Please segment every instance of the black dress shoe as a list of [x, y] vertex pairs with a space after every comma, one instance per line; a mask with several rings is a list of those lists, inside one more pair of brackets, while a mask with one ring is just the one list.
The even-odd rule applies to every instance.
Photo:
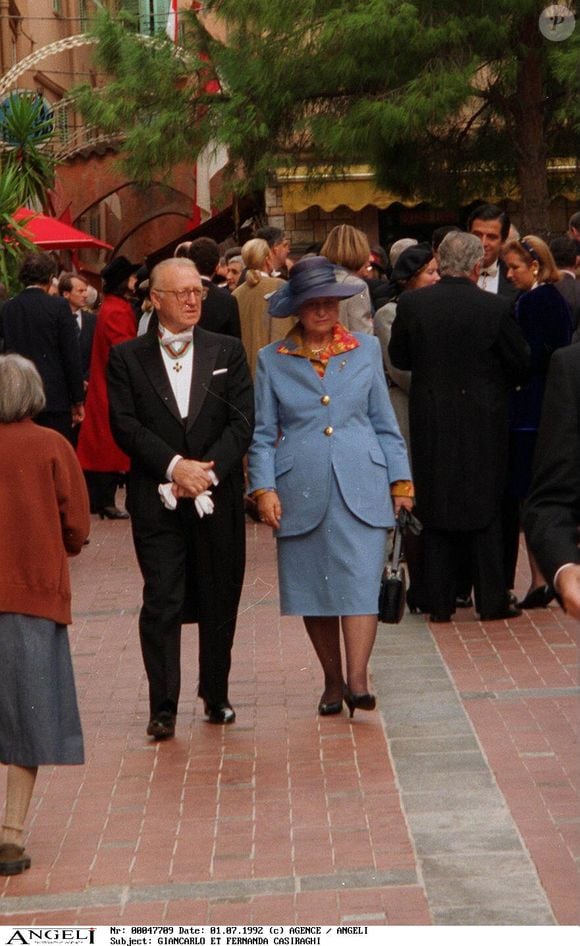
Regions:
[[484, 612], [480, 614], [480, 621], [487, 621], [504, 620], [518, 617], [522, 615], [522, 611], [520, 608], [510, 604], [497, 612], [489, 613]]
[[208, 722], [215, 724], [230, 724], [234, 722], [236, 718], [236, 715], [234, 710], [229, 703], [210, 704], [204, 701], [204, 707]]
[[175, 733], [175, 724], [176, 716], [168, 711], [160, 711], [156, 716], [151, 718], [147, 728], [147, 734], [157, 740], [162, 740], [172, 738]]
[[517, 607], [525, 610], [540, 608], [546, 608], [550, 602], [555, 598], [555, 592], [549, 585], [543, 585], [529, 591], [523, 599], [517, 603]]
[[122, 520], [130, 518], [129, 513], [114, 506], [105, 506], [97, 512], [101, 520], [105, 519], [116, 520]]
[[431, 623], [449, 623], [452, 619], [452, 615], [431, 614], [429, 618]]

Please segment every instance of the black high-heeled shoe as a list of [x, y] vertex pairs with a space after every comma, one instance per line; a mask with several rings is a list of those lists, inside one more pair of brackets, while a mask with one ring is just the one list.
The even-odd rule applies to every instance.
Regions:
[[102, 520], [106, 519], [115, 520], [122, 520], [130, 518], [129, 513], [114, 506], [105, 506], [98, 511], [99, 518]]
[[352, 718], [356, 709], [367, 711], [373, 711], [376, 707], [376, 699], [375, 695], [369, 693], [357, 694], [352, 693], [349, 689], [344, 694], [344, 700], [349, 710], [349, 718]]
[[326, 702], [322, 700], [319, 702], [317, 710], [319, 715], [324, 716], [336, 715], [342, 712], [343, 704], [343, 700], [331, 702]]
[[543, 585], [529, 591], [523, 599], [517, 603], [517, 607], [526, 610], [540, 608], [546, 608], [551, 601], [555, 598], [555, 592], [549, 585]]
[[346, 696], [348, 689], [346, 682], [343, 681], [343, 696], [340, 700], [332, 701], [324, 701], [324, 692], [323, 694], [317, 708], [318, 714], [322, 716], [336, 715], [342, 712], [343, 704], [343, 700], [346, 700]]

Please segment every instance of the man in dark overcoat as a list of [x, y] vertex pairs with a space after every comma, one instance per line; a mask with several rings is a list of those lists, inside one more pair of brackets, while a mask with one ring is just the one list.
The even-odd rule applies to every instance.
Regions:
[[535, 454], [533, 481], [524, 509], [524, 527], [528, 541], [547, 580], [553, 584], [566, 611], [580, 621], [580, 343], [556, 351], [551, 357]]
[[4, 304], [1, 315], [0, 333], [5, 351], [20, 354], [34, 363], [42, 378], [46, 397], [46, 407], [35, 419], [37, 423], [56, 430], [73, 443], [73, 427], [83, 420], [85, 394], [78, 336], [68, 303], [63, 299], [47, 293], [57, 268], [49, 254], [34, 252], [24, 258], [19, 274], [24, 289]]
[[147, 733], [157, 739], [173, 737], [180, 690], [180, 639], [182, 623], [199, 623], [199, 693], [210, 723], [232, 723], [236, 717], [227, 695], [232, 646], [245, 565], [245, 537], [242, 459], [250, 443], [253, 429], [253, 388], [244, 350], [239, 340], [199, 328], [203, 286], [195, 265], [186, 258], [163, 260], [150, 276], [150, 296], [157, 316], [151, 319], [147, 333], [112, 349], [109, 361], [109, 392], [111, 427], [118, 446], [132, 458], [126, 494], [136, 552], [144, 580], [143, 604], [139, 622], [142, 651], [149, 683], [150, 717]]
[[467, 555], [471, 561], [477, 610], [485, 621], [515, 616], [520, 613], [509, 604], [504, 580], [500, 508], [506, 480], [508, 432], [507, 413], [508, 390], [525, 379], [529, 366], [529, 350], [511, 314], [509, 301], [477, 287], [483, 252], [479, 238], [457, 231], [446, 236], [440, 247], [441, 280], [436, 286], [404, 293], [400, 297], [389, 350], [394, 366], [412, 372], [410, 399], [410, 434], [418, 517], [424, 522], [426, 606], [435, 620], [449, 620], [455, 609], [458, 567]]
[[202, 279], [204, 295], [200, 322], [200, 326], [207, 330], [241, 338], [241, 327], [237, 299], [225, 289], [221, 289], [212, 282], [220, 259], [219, 247], [215, 240], [208, 237], [199, 237], [189, 245], [188, 256], [194, 263], [198, 270]]
[[59, 275], [58, 289], [59, 295], [68, 302], [77, 328], [81, 358], [84, 385], [87, 386], [90, 372], [90, 364], [97, 317], [95, 313], [87, 309], [88, 284], [84, 277], [72, 272], [64, 272]]

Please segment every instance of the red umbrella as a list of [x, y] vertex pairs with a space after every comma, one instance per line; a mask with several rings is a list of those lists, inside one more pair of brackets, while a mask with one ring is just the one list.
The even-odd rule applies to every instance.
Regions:
[[24, 226], [23, 233], [32, 243], [46, 250], [73, 249], [87, 247], [112, 249], [111, 245], [56, 219], [24, 207], [19, 209], [13, 214], [13, 218]]

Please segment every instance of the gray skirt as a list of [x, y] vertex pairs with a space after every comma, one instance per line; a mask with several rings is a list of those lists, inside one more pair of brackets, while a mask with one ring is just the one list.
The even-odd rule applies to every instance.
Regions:
[[277, 539], [277, 546], [281, 613], [285, 615], [316, 616], [377, 614], [380, 582], [385, 560], [387, 537], [387, 528], [370, 526], [354, 516], [344, 501], [335, 477], [333, 476], [327, 512], [321, 523], [308, 534]]
[[0, 613], [0, 763], [33, 767], [46, 764], [82, 764], [84, 760], [83, 738], [77, 702], [67, 628], [48, 619], [10, 613]]

